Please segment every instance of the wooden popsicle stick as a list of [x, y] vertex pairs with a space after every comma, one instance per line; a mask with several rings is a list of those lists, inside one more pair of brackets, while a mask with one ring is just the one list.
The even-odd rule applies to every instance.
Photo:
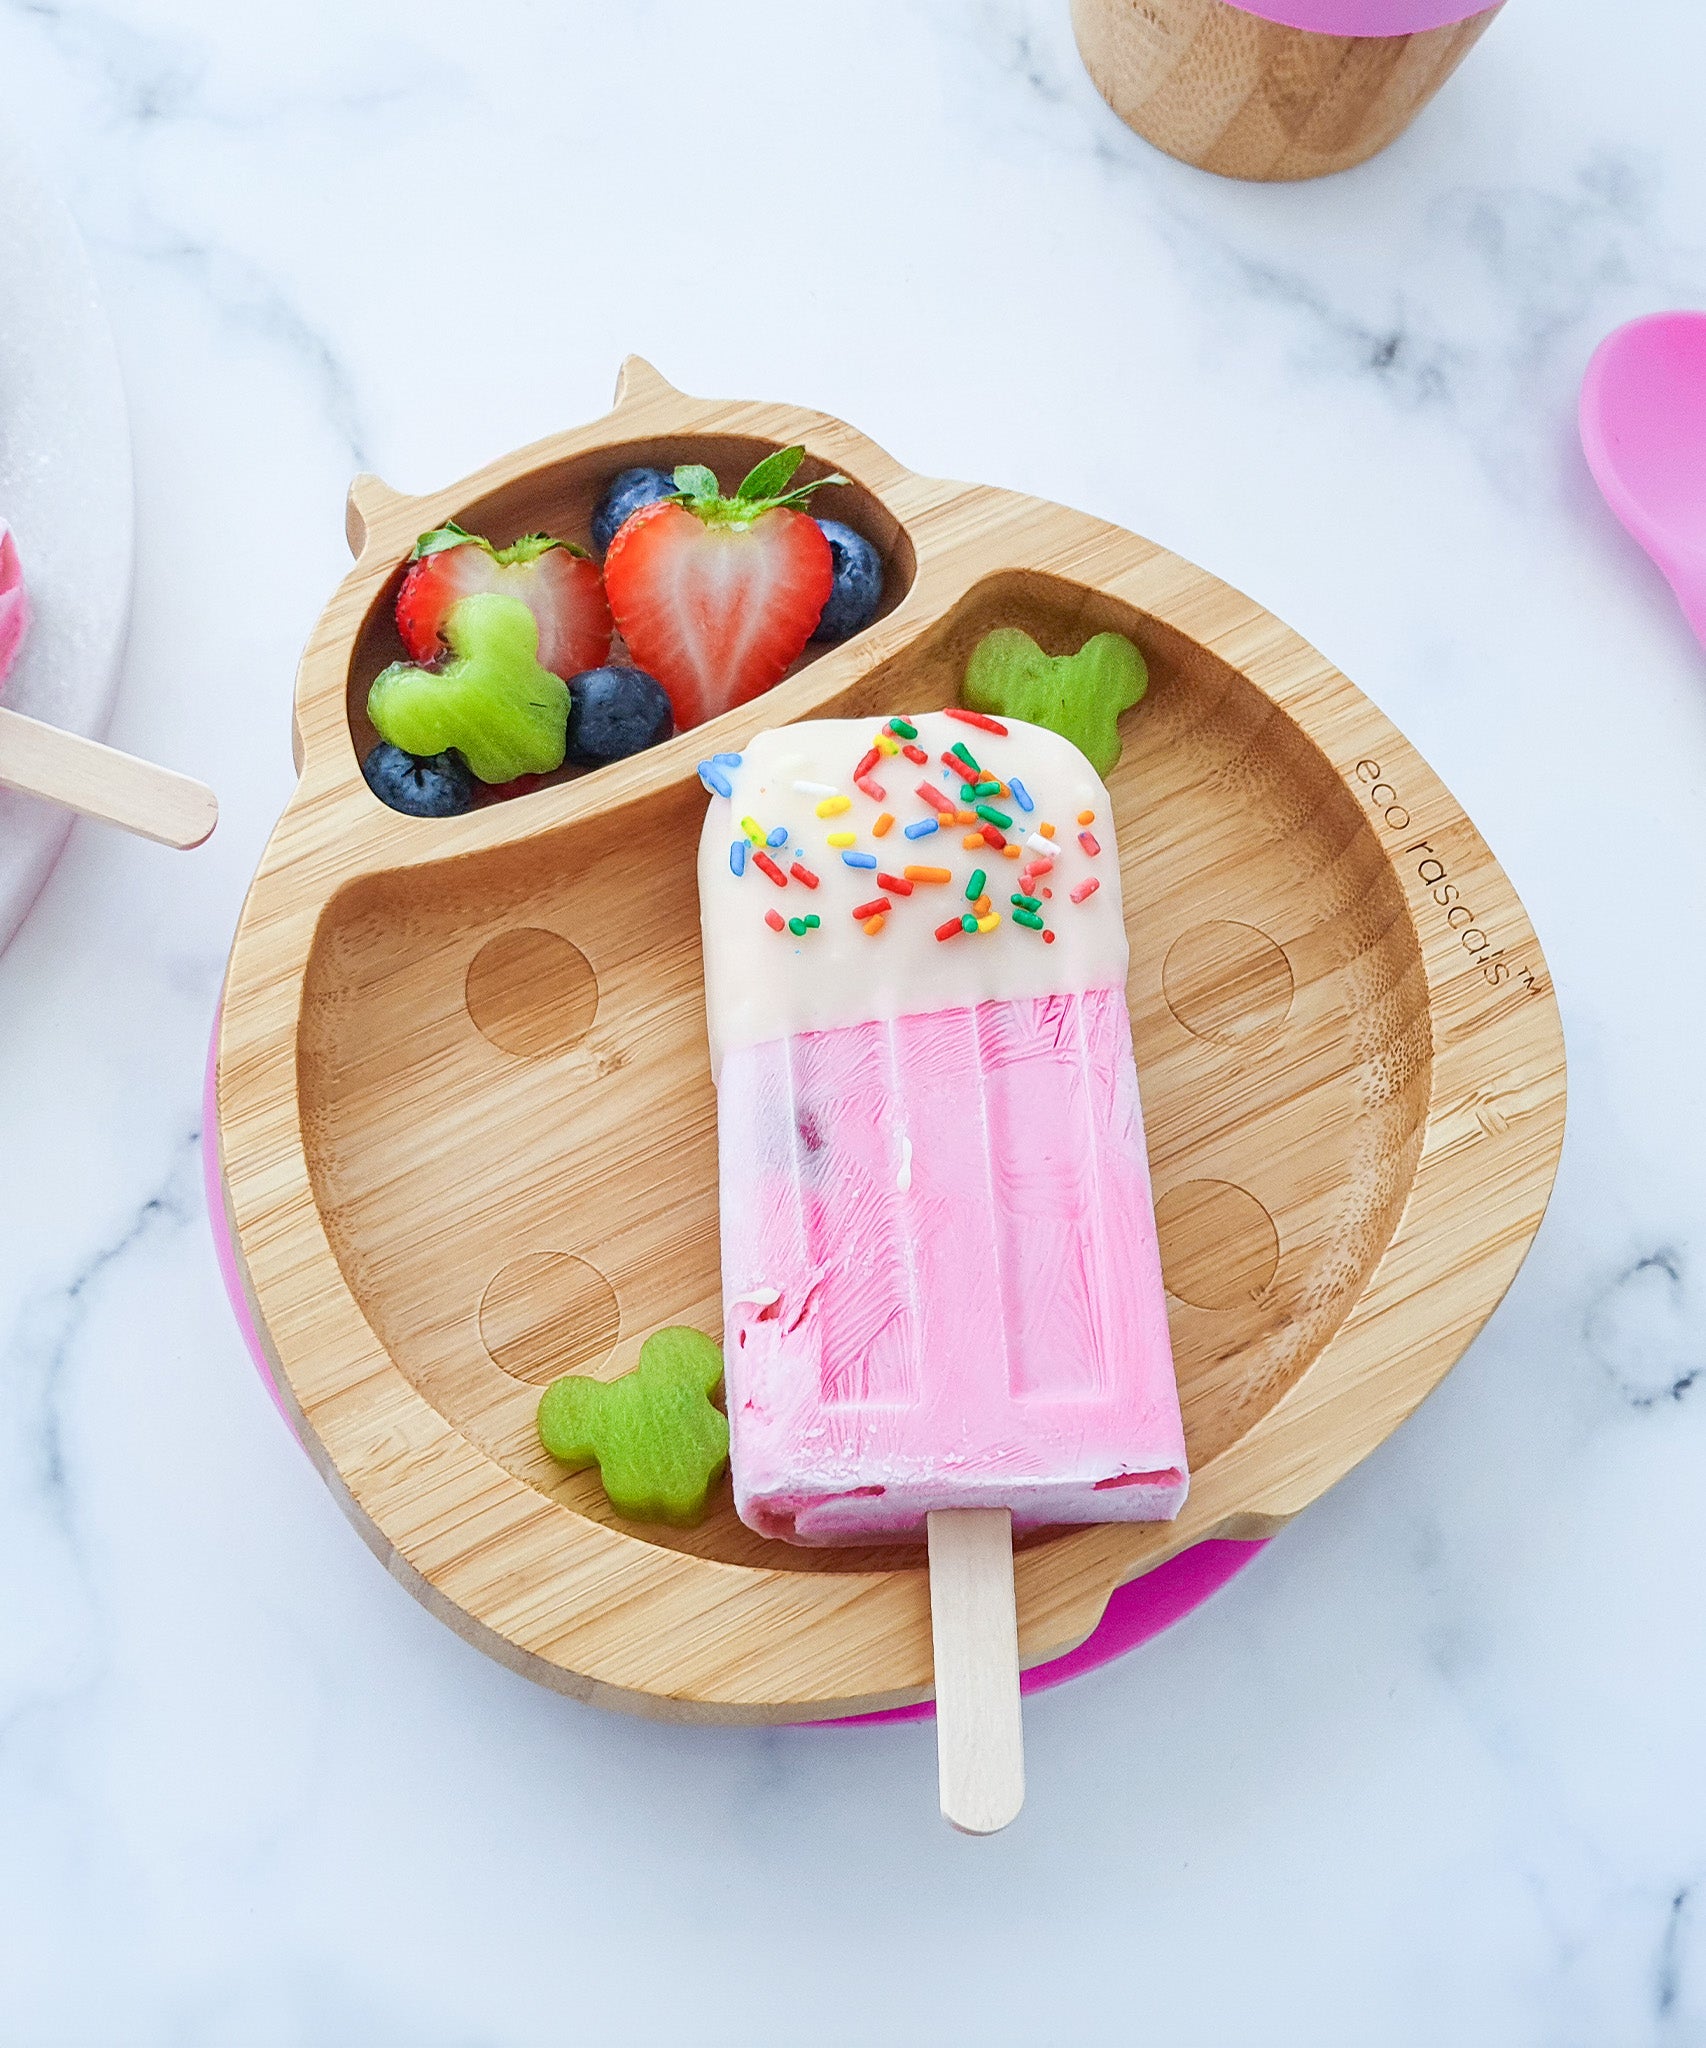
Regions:
[[181, 850], [198, 846], [208, 838], [217, 824], [218, 808], [214, 792], [198, 781], [0, 706], [0, 784], [53, 801], [85, 815]]
[[961, 1832], [986, 1836], [1005, 1827], [1017, 1816], [1024, 1799], [1023, 1746], [1010, 1510], [999, 1508], [936, 1512], [927, 1517], [940, 1799], [942, 1815]]

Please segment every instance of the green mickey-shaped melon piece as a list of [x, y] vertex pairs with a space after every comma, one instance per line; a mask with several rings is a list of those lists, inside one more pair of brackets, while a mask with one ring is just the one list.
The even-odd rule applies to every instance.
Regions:
[[537, 663], [538, 626], [530, 607], [516, 598], [489, 592], [462, 597], [447, 613], [441, 630], [451, 652], [442, 666], [428, 669], [395, 662], [376, 678], [368, 695], [368, 715], [381, 737], [410, 755], [428, 756], [455, 749], [480, 781], [498, 785], [522, 775], [550, 773], [564, 762], [570, 693], [565, 683]]
[[1020, 628], [1002, 627], [988, 632], [972, 653], [960, 694], [966, 708], [1029, 722], [1055, 732], [1076, 744], [1103, 777], [1120, 759], [1119, 715], [1142, 699], [1149, 679], [1144, 658], [1130, 640], [1111, 631], [1095, 635], [1073, 655], [1050, 656]]
[[538, 1431], [547, 1452], [574, 1472], [597, 1465], [606, 1495], [617, 1512], [631, 1519], [689, 1527], [704, 1519], [710, 1489], [726, 1465], [729, 1447], [729, 1422], [711, 1399], [723, 1376], [722, 1350], [698, 1330], [674, 1326], [652, 1334], [643, 1343], [635, 1369], [608, 1383], [572, 1373], [552, 1383], [539, 1402]]

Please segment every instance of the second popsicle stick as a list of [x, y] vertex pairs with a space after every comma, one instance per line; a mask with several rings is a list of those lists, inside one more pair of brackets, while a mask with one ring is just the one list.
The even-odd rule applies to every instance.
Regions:
[[982, 1835], [1000, 1831], [1016, 1817], [1024, 1800], [1023, 1744], [1010, 1510], [995, 1508], [937, 1512], [927, 1516], [940, 1801], [942, 1815], [961, 1832]]
[[181, 850], [205, 842], [217, 824], [218, 806], [213, 792], [196, 780], [0, 706], [0, 784], [56, 802], [80, 813]]

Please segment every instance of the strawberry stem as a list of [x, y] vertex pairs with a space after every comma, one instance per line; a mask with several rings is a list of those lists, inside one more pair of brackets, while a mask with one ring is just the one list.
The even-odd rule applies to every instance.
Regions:
[[803, 506], [817, 490], [827, 485], [845, 485], [849, 480], [836, 473], [790, 489], [790, 485], [805, 456], [803, 445], [772, 451], [747, 474], [733, 497], [723, 497], [715, 474], [703, 465], [682, 465], [675, 468], [676, 498], [707, 525], [743, 528], [751, 525], [767, 513], [785, 507]]
[[418, 537], [410, 558], [419, 561], [434, 554], [465, 545], [478, 546], [502, 566], [529, 565], [551, 550], [559, 547], [577, 558], [586, 558], [587, 551], [574, 543], [541, 533], [524, 535], [505, 548], [497, 549], [484, 537], [470, 533], [454, 521], [448, 521], [439, 527]]
[[803, 446], [794, 446], [775, 451], [755, 465], [737, 489], [736, 496], [741, 501], [773, 500], [786, 490], [804, 457]]

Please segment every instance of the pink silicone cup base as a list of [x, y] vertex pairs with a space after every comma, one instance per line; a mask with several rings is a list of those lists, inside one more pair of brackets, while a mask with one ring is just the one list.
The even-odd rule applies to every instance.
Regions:
[[[1146, 1575], [1114, 1590], [1096, 1630], [1075, 1649], [1023, 1673], [1020, 1689], [1026, 1694], [1046, 1690], [1096, 1669], [1143, 1644], [1190, 1613], [1249, 1564], [1264, 1545], [1261, 1541], [1207, 1540], [1178, 1555]], [[219, 1268], [237, 1324], [268, 1395], [294, 1437], [295, 1426], [283, 1402], [248, 1303], [227, 1218], [218, 1159], [216, 1091], [218, 1020], [216, 1013], [204, 1080], [202, 1151], [208, 1216]], [[823, 1726], [848, 1727], [934, 1718], [933, 1702], [818, 1723]]]
[[1486, 0], [1403, 0], [1231, 0], [1242, 11], [1274, 23], [1313, 32], [1352, 37], [1383, 37], [1413, 34], [1452, 25], [1495, 10], [1502, 0], [1489, 7]]

